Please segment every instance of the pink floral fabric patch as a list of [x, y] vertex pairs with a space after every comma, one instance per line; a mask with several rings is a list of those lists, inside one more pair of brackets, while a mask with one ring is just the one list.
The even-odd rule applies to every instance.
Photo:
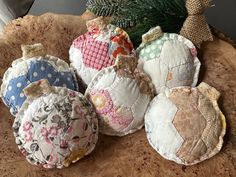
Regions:
[[64, 88], [55, 87], [55, 93], [53, 93], [32, 99], [27, 99], [23, 105], [15, 120], [13, 127], [17, 143], [20, 150], [26, 157], [30, 163], [41, 166], [45, 168], [61, 168], [66, 167], [87, 155], [94, 149], [98, 138], [98, 122], [96, 113], [89, 101], [81, 94]]
[[102, 132], [102, 129], [107, 129], [114, 130], [118, 131], [118, 132], [123, 130], [129, 126], [133, 120], [132, 111], [128, 108], [114, 105], [114, 104], [110, 95], [108, 91], [106, 90], [92, 90], [89, 97], [90, 101], [95, 105], [96, 110], [100, 117], [100, 123], [101, 121], [100, 128]]

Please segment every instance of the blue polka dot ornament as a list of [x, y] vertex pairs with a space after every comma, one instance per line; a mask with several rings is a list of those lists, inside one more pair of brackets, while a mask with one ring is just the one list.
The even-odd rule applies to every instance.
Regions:
[[78, 86], [75, 74], [72, 68], [70, 68], [68, 64], [64, 61], [60, 59], [53, 56], [47, 55], [45, 50], [42, 44], [35, 44], [33, 45], [22, 45], [22, 54], [23, 54], [22, 58], [13, 61], [12, 66], [5, 72], [1, 86], [0, 95], [3, 101], [10, 109], [11, 114], [15, 116], [21, 107], [26, 98], [24, 94], [23, 89], [27, 87], [31, 83], [42, 79], [46, 79], [49, 81], [50, 85], [60, 87], [65, 87], [72, 90], [78, 91]]

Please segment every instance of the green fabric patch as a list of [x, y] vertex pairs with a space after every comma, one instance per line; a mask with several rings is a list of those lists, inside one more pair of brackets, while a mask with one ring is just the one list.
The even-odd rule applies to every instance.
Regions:
[[137, 50], [139, 54], [139, 58], [142, 60], [148, 61], [154, 59], [159, 58], [162, 50], [162, 48], [165, 42], [169, 40], [178, 40], [178, 34], [172, 33], [164, 33], [164, 35], [162, 37], [147, 44], [142, 47], [139, 47]]

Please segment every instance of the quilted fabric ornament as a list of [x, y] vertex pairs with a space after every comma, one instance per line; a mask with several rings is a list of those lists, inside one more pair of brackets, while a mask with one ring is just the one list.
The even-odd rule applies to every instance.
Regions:
[[6, 71], [3, 78], [3, 82], [1, 86], [1, 90], [0, 94], [5, 104], [10, 108], [10, 112], [14, 115], [17, 113], [26, 98], [23, 92], [23, 89], [33, 82], [37, 81], [41, 79], [48, 79], [51, 85], [57, 86], [66, 87], [73, 90], [78, 90], [78, 87], [74, 71], [69, 66], [67, 63], [60, 59], [46, 54], [44, 47], [40, 44], [36, 44], [34, 45], [28, 45], [22, 46], [23, 56], [22, 58], [18, 59], [13, 62], [11, 67]]
[[154, 88], [148, 76], [141, 72], [136, 69], [137, 63], [137, 58], [130, 56], [118, 55], [117, 60], [115, 66], [109, 67], [102, 70], [97, 74], [89, 85], [87, 89], [85, 94], [93, 104], [99, 116], [99, 129], [101, 133], [114, 136], [123, 136], [134, 132], [142, 128], [144, 121], [144, 115], [148, 106], [150, 101], [154, 94]]
[[163, 33], [160, 27], [153, 28], [147, 33], [143, 35], [143, 42], [137, 50], [139, 57], [139, 68], [148, 74], [155, 86], [156, 92], [160, 93], [161, 89], [170, 88], [181, 86], [196, 86], [198, 79], [199, 72], [200, 68], [200, 62], [197, 57], [197, 51], [193, 43], [182, 36], [172, 33]]
[[160, 94], [154, 98], [149, 107], [145, 116], [145, 127], [149, 143], [160, 155], [169, 160], [175, 161], [176, 163], [186, 165], [193, 165], [210, 158], [218, 153], [222, 147], [223, 141], [226, 130], [226, 121], [224, 116], [220, 110], [217, 104], [220, 94], [217, 90], [205, 83], [201, 83], [197, 88], [185, 87], [174, 88], [169, 90], [165, 93]]
[[100, 17], [87, 22], [88, 32], [82, 35], [75, 39], [70, 49], [70, 57], [71, 65], [76, 69], [78, 74], [87, 86], [91, 81], [94, 76], [102, 69], [113, 65], [118, 54], [122, 54], [127, 55], [134, 53], [134, 49], [129, 37], [126, 32], [119, 28], [113, 25], [109, 24], [109, 19]]
[[18, 147], [23, 154], [30, 163], [36, 165], [46, 168], [60, 168], [67, 167], [72, 163], [74, 163], [82, 158], [92, 152], [95, 147], [98, 137], [98, 121], [96, 113], [93, 107], [87, 99], [82, 94], [63, 87], [56, 87], [50, 86], [48, 80], [41, 80], [31, 84], [23, 90], [27, 98], [15, 119], [13, 126], [14, 133]]

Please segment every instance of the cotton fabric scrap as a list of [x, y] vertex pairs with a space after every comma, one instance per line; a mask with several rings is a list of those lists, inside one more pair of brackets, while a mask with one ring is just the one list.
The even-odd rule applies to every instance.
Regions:
[[154, 98], [149, 107], [145, 116], [145, 128], [148, 140], [150, 144], [160, 155], [166, 159], [171, 160], [179, 164], [188, 165], [194, 165], [210, 158], [217, 154], [221, 149], [223, 144], [223, 140], [226, 130], [226, 121], [223, 114], [218, 107], [217, 100], [219, 99], [220, 93], [214, 88], [202, 82], [198, 87], [194, 88], [188, 87], [181, 87], [170, 89]]
[[134, 132], [142, 128], [144, 123], [144, 115], [149, 104], [154, 94], [154, 87], [147, 75], [141, 72], [136, 69], [137, 63], [137, 59], [130, 56], [118, 55], [117, 60], [115, 65], [104, 69], [99, 72], [88, 86], [85, 94], [88, 99], [92, 102], [99, 116], [99, 125], [101, 133], [113, 136], [123, 136]]
[[201, 63], [197, 57], [197, 51], [193, 43], [182, 36], [172, 33], [162, 33], [160, 26], [152, 29], [147, 33], [143, 35], [143, 42], [137, 50], [139, 57], [139, 68], [148, 74], [155, 86], [156, 92], [159, 93], [166, 88], [171, 88], [181, 86], [190, 86], [194, 87], [197, 83]]
[[114, 65], [117, 55], [120, 54], [128, 55], [134, 53], [135, 53], [132, 42], [131, 42], [127, 33], [122, 29], [110, 24], [108, 18], [99, 17], [87, 22], [88, 32], [80, 36], [74, 40], [69, 52], [70, 56], [71, 65], [77, 70], [77, 74], [78, 74], [87, 86], [90, 83], [92, 79], [98, 72], [104, 68]]
[[[47, 80], [40, 80], [29, 85], [24, 91], [28, 98], [27, 98], [16, 117], [13, 125], [14, 135], [15, 136], [17, 145], [22, 153], [31, 164], [37, 165], [46, 168], [62, 168], [67, 167], [72, 163], [76, 162], [85, 156], [91, 153], [95, 147], [98, 137], [98, 121], [96, 113], [92, 105], [82, 94], [63, 87], [51, 87]], [[38, 91], [37, 94], [33, 91], [36, 87]]]

